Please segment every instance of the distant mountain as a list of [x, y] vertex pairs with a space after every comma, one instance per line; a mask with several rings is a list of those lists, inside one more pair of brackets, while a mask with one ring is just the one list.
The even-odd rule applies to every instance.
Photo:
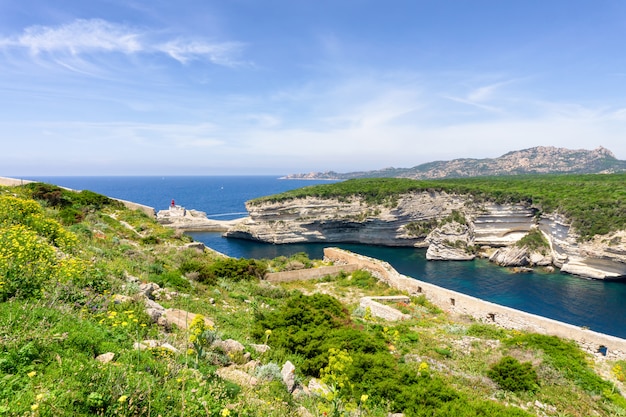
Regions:
[[594, 150], [574, 150], [563, 148], [541, 146], [522, 150], [509, 152], [497, 158], [474, 159], [468, 158], [430, 162], [410, 168], [387, 168], [379, 170], [344, 173], [338, 173], [333, 171], [303, 174], [293, 174], [283, 177], [287, 179], [342, 179], [384, 177], [392, 177], [422, 179], [432, 179], [530, 174], [582, 173], [612, 173], [626, 171], [626, 161], [618, 160], [612, 152], [602, 146]]

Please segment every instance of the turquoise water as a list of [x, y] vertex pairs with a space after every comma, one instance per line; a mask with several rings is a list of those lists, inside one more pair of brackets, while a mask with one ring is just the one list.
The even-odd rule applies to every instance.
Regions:
[[[600, 332], [626, 338], [626, 283], [587, 280], [565, 274], [536, 272], [525, 274], [513, 274], [510, 270], [496, 266], [484, 260], [477, 260], [469, 262], [435, 262], [425, 260], [425, 250], [410, 248], [393, 248], [348, 244], [332, 244], [351, 251], [387, 261], [402, 274], [499, 304], [580, 326], [585, 326]], [[158, 210], [167, 208], [172, 200], [188, 208], [204, 211], [213, 219], [230, 219], [245, 216], [245, 200], [321, 182], [280, 180], [275, 177], [262, 176], [258, 177], [39, 177], [33, 178], [76, 189], [88, 189], [110, 196], [137, 202], [154, 207]], [[321, 258], [325, 244], [274, 245], [234, 239], [227, 239], [216, 233], [192, 233], [194, 239], [204, 242], [207, 246], [233, 257], [268, 258], [300, 252], [307, 252], [311, 258]]]
[[[388, 262], [400, 273], [427, 282], [499, 304], [579, 326], [585, 326], [596, 331], [626, 338], [626, 284], [619, 282], [609, 282], [583, 279], [566, 274], [541, 272], [525, 273], [513, 273], [510, 269], [499, 267], [483, 259], [465, 262], [426, 261], [425, 249], [385, 247], [350, 244], [331, 244], [338, 247]], [[282, 255], [288, 256], [298, 252], [307, 252], [311, 258], [322, 258], [325, 244], [300, 244], [276, 245], [226, 238], [217, 233], [190, 233], [193, 238], [229, 256], [269, 259]]]

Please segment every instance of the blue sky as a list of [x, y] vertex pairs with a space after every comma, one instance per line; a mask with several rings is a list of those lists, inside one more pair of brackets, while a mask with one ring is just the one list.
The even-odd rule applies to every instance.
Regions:
[[496, 157], [510, 151], [542, 145], [584, 150], [605, 146], [620, 159], [626, 159], [626, 1], [386, 0], [218, 0], [86, 0], [0, 0], [0, 175], [164, 175], [279, 174], [333, 170], [341, 172], [411, 166], [435, 160]]

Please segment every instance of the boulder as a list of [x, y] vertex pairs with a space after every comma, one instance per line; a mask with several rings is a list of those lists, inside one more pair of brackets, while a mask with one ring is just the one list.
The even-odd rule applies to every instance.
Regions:
[[[178, 327], [182, 329], [187, 329], [191, 324], [196, 315], [195, 313], [188, 312], [184, 310], [176, 309], [166, 309], [158, 320], [159, 324], [167, 328], [171, 328], [172, 325], [176, 325]], [[207, 327], [212, 327], [215, 325], [212, 321], [205, 317], [205, 323]]]
[[223, 368], [218, 369], [216, 372], [217, 375], [224, 379], [235, 383], [242, 386], [246, 386], [251, 387], [256, 386], [258, 382], [257, 378], [231, 365], [231, 366]]
[[308, 387], [309, 391], [315, 394], [320, 396], [324, 396], [330, 393], [330, 388], [324, 383], [318, 379], [314, 378], [312, 378], [309, 382]]
[[281, 370], [281, 374], [283, 381], [287, 388], [288, 392], [292, 393], [296, 385], [295, 376], [295, 366], [288, 360], [283, 366]]
[[179, 350], [170, 344], [166, 342], [162, 342], [157, 340], [145, 340], [141, 342], [135, 342], [132, 347], [137, 350], [155, 349], [160, 348], [167, 351], [174, 353], [179, 353]]
[[95, 360], [97, 361], [105, 364], [111, 362], [114, 358], [115, 354], [111, 352], [107, 352], [96, 357]]
[[147, 283], [144, 283], [140, 284], [139, 289], [140, 293], [144, 295], [147, 299], [154, 300], [155, 298], [153, 294], [159, 290], [160, 290], [160, 286], [158, 284], [151, 282]]
[[213, 346], [217, 347], [221, 349], [226, 353], [233, 353], [242, 352], [246, 349], [241, 343], [235, 340], [231, 339], [220, 341], [213, 342]]

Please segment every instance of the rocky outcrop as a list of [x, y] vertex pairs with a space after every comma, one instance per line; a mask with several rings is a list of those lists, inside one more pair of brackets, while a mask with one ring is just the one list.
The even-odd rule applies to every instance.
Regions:
[[[427, 258], [434, 260], [472, 260], [478, 247], [478, 255], [491, 258], [497, 264], [515, 266], [537, 266], [551, 264], [565, 272], [585, 277], [599, 279], [614, 279], [626, 277], [626, 230], [607, 236], [597, 236], [592, 241], [581, 243], [579, 237], [564, 217], [557, 214], [539, 215], [535, 208], [519, 204], [478, 203], [467, 196], [434, 191], [409, 193], [397, 197], [393, 204], [368, 204], [363, 198], [325, 199], [314, 197], [299, 198], [278, 202], [246, 203], [250, 216], [234, 225], [224, 235], [228, 237], [248, 239], [278, 244], [315, 242], [330, 243], [357, 243], [390, 246], [428, 247]], [[512, 246], [536, 227], [541, 231], [549, 243], [546, 253], [536, 253]], [[453, 213], [460, 213], [465, 222], [450, 221]]]
[[510, 267], [520, 267], [547, 266], [552, 264], [552, 256], [536, 251], [532, 251], [527, 248], [514, 245], [515, 246], [506, 247], [497, 249], [489, 258], [489, 260], [501, 266]]
[[429, 260], [457, 260], [461, 261], [474, 259], [475, 255], [470, 248], [473, 247], [473, 232], [469, 226], [455, 222], [450, 222], [438, 227], [429, 234], [426, 239], [428, 246], [426, 257]]

